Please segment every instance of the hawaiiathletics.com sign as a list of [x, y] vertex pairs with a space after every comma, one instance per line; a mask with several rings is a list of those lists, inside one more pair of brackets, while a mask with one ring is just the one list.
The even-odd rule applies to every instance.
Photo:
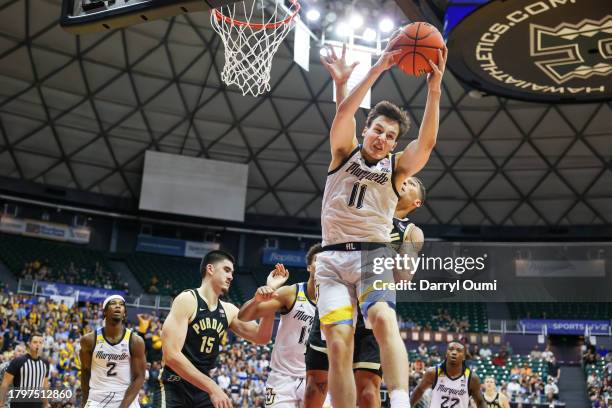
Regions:
[[588, 327], [589, 335], [606, 335], [610, 334], [611, 327], [609, 321], [585, 320], [561, 320], [539, 319], [525, 319], [520, 321], [526, 332], [542, 332], [545, 327], [548, 334], [584, 335]]
[[517, 99], [546, 102], [590, 102], [612, 99], [612, 10], [608, 1], [596, 0], [516, 0], [508, 1], [496, 0], [488, 1], [478, 0], [469, 5], [460, 2], [451, 3], [447, 11], [445, 31], [449, 50], [449, 67], [455, 75], [472, 86], [485, 92]]

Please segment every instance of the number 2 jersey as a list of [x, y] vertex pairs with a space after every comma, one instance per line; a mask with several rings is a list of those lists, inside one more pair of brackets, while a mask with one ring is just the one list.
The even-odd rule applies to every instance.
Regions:
[[389, 237], [392, 227], [392, 220], [399, 196], [393, 183], [394, 179], [393, 172], [396, 156], [391, 154], [375, 163], [367, 163], [363, 156], [360, 144], [350, 154], [339, 167], [328, 173], [322, 204], [321, 222], [322, 226], [323, 246], [334, 244], [350, 242], [389, 242]]
[[436, 378], [432, 387], [431, 407], [448, 408], [470, 408], [469, 399], [470, 401], [469, 384], [471, 376], [471, 369], [465, 366], [460, 376], [453, 378], [447, 374], [446, 365], [447, 364], [443, 363], [436, 367]]
[[[126, 328], [121, 339], [117, 343], [112, 343], [106, 339], [102, 327], [96, 330], [95, 344], [92, 356], [91, 369], [89, 400], [93, 402], [92, 407], [96, 403], [104, 404], [108, 403], [108, 407], [118, 406], [121, 402], [126, 391], [132, 381], [131, 372], [131, 353], [130, 346], [132, 331]], [[139, 406], [137, 396], [130, 406]]]
[[271, 367], [274, 372], [293, 377], [305, 377], [306, 371], [304, 356], [310, 332], [315, 318], [316, 306], [314, 302], [308, 297], [307, 290], [307, 282], [296, 283], [296, 296], [295, 301], [290, 310], [282, 315], [280, 321], [271, 358]]

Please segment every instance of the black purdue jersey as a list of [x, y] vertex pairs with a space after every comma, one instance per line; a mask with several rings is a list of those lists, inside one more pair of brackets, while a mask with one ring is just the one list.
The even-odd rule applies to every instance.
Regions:
[[491, 401], [489, 401], [486, 397], [486, 395], [483, 395], [484, 400], [487, 405], [487, 408], [500, 408], [502, 407], [499, 396], [500, 397], [499, 393], [496, 393], [495, 398]]
[[[221, 302], [218, 301], [216, 310], [211, 311], [204, 300], [195, 289], [187, 290], [197, 299], [197, 311], [194, 318], [189, 322], [182, 352], [195, 367], [204, 374], [208, 375], [210, 370], [214, 368], [219, 354], [220, 346], [222, 340], [229, 326], [226, 314]], [[162, 380], [165, 381], [175, 381], [181, 378], [168, 366], [164, 366]]]
[[410, 231], [408, 227], [411, 224], [408, 218], [401, 219], [393, 218], [393, 227], [390, 236], [391, 242], [404, 242], [404, 237], [406, 233]]

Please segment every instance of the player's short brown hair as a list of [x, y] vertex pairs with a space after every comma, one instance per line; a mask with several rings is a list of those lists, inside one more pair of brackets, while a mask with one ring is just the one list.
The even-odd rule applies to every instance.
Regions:
[[233, 264], [235, 264], [235, 259], [229, 252], [221, 250], [214, 250], [207, 253], [202, 259], [200, 266], [200, 270], [202, 278], [204, 278], [206, 274], [206, 268], [208, 264], [215, 264], [225, 260], [229, 260]]
[[375, 119], [380, 116], [384, 116], [399, 123], [399, 132], [396, 139], [398, 139], [406, 133], [410, 126], [410, 120], [406, 111], [393, 103], [388, 101], [382, 101], [378, 103], [370, 110], [366, 119], [366, 126], [369, 128]]
[[316, 245], [311, 246], [306, 255], [306, 261], [308, 267], [312, 262], [313, 262], [314, 258], [317, 254], [321, 252], [322, 247], [320, 243], [314, 244]]

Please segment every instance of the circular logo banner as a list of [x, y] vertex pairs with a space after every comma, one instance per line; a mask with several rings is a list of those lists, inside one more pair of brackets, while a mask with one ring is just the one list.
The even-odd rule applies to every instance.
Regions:
[[453, 28], [448, 37], [449, 67], [455, 75], [472, 86], [487, 93], [528, 101], [566, 103], [602, 101], [612, 99], [612, 0], [494, 0], [476, 9]]

